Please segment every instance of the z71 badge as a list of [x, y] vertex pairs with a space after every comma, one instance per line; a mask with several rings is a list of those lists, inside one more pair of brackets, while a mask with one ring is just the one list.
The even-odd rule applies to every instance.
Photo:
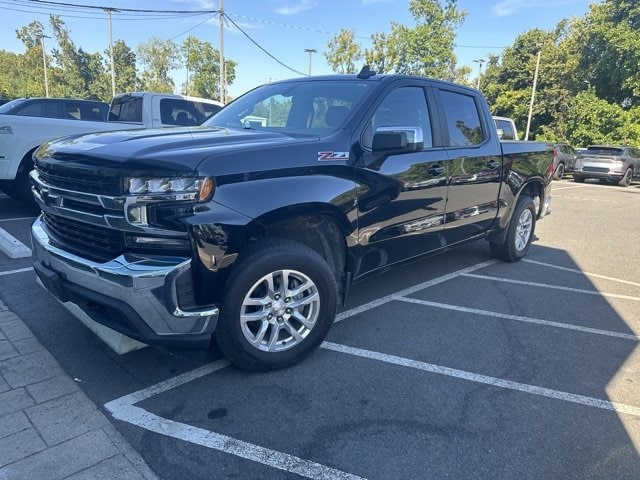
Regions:
[[318, 152], [318, 161], [331, 161], [348, 160], [349, 156], [349, 152], [340, 152], [327, 151], [323, 152]]

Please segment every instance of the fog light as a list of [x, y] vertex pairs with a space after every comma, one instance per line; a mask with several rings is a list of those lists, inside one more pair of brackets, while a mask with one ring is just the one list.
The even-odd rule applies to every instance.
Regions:
[[135, 225], [147, 225], [147, 211], [146, 206], [142, 205], [132, 205], [128, 207], [127, 214], [127, 220], [130, 224]]

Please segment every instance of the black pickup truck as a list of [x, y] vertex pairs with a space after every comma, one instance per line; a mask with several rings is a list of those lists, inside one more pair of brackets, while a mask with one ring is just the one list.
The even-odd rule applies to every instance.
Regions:
[[146, 343], [205, 347], [214, 336], [223, 352], [235, 364], [246, 369], [267, 369], [291, 365], [316, 348], [326, 335], [351, 283], [395, 264], [446, 250], [471, 240], [487, 239], [496, 258], [516, 262], [528, 252], [536, 222], [550, 211], [549, 186], [553, 170], [551, 145], [531, 142], [500, 142], [486, 103], [477, 91], [450, 83], [412, 76], [376, 75], [364, 69], [359, 75], [312, 77], [266, 84], [238, 98], [200, 127], [98, 133], [60, 139], [38, 149], [31, 177], [34, 195], [43, 212], [32, 226], [34, 267], [46, 289], [62, 302], [73, 302], [95, 321]]

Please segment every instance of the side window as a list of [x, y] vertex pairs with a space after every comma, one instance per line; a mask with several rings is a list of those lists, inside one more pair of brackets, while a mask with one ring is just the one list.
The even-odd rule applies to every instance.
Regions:
[[38, 116], [36, 117], [42, 116], [42, 102], [31, 102], [16, 112], [16, 115], [25, 116]]
[[485, 140], [485, 132], [483, 131], [481, 119], [475, 99], [473, 96], [450, 91], [441, 90], [440, 94], [444, 108], [449, 137], [451, 146], [468, 146], [480, 144]]
[[363, 147], [371, 148], [374, 134], [377, 128], [382, 127], [420, 127], [423, 131], [425, 149], [433, 146], [431, 123], [424, 89], [420, 87], [400, 87], [389, 93], [375, 111], [362, 136]]
[[503, 120], [498, 120], [496, 121], [497, 127], [498, 129], [502, 129], [503, 133], [502, 138], [502, 140], [515, 140], [515, 132], [513, 131], [511, 123], [507, 121]]

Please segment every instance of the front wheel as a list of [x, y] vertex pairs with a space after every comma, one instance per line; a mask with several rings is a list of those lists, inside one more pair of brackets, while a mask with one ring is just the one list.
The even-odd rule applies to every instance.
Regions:
[[327, 334], [334, 320], [337, 306], [338, 289], [335, 275], [325, 260], [313, 250], [300, 243], [284, 239], [272, 239], [263, 241], [252, 249], [235, 267], [229, 279], [222, 306], [220, 320], [216, 330], [216, 339], [222, 351], [231, 362], [243, 369], [253, 371], [263, 371], [289, 366], [299, 361], [319, 346]]
[[536, 212], [535, 205], [531, 197], [524, 195], [519, 198], [509, 224], [507, 233], [505, 239], [499, 243], [490, 243], [492, 254], [497, 258], [504, 261], [513, 262], [518, 261], [526, 255], [530, 247], [535, 229], [536, 217]]

